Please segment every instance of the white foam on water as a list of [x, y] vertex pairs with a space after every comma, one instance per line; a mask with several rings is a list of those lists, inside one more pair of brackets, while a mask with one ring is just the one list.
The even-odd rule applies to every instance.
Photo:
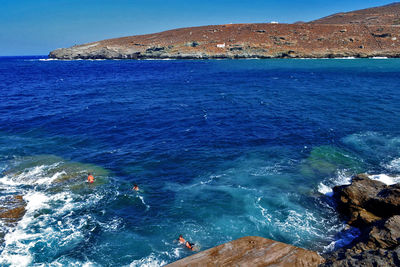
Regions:
[[336, 59], [342, 60], [346, 60], [357, 59], [354, 57], [335, 57], [337, 58], [333, 58]]
[[147, 210], [151, 207], [145, 203], [144, 198], [144, 197], [138, 194], [137, 195], [137, 196], [141, 201], [143, 204], [144, 205], [146, 206], [146, 210]]
[[37, 60], [39, 61], [57, 61], [60, 59], [54, 58], [44, 58], [42, 59]]
[[173, 251], [174, 256], [177, 258], [181, 257], [180, 256], [180, 252], [183, 250], [179, 248], [175, 248]]
[[269, 214], [267, 209], [261, 206], [260, 202], [262, 198], [260, 197], [258, 197], [256, 203], [256, 208], [257, 206], [260, 210], [263, 217], [270, 223], [272, 222], [272, 216]]
[[50, 185], [51, 183], [62, 175], [64, 175], [67, 173], [64, 171], [60, 171], [62, 172], [58, 172], [53, 175], [54, 176], [48, 177], [43, 177], [39, 179], [34, 182], [36, 184], [43, 184]]
[[[82, 232], [87, 231], [88, 222], [92, 220], [91, 215], [84, 215], [77, 218], [74, 214], [74, 210], [82, 208], [88, 205], [94, 205], [103, 197], [96, 194], [91, 195], [88, 201], [76, 202], [76, 197], [71, 193], [66, 191], [55, 194], [49, 194], [32, 190], [25, 193], [23, 198], [26, 202], [26, 213], [14, 228], [4, 236], [4, 248], [0, 256], [0, 266], [29, 266], [33, 263], [35, 252], [30, 250], [38, 244], [47, 244], [44, 248], [44, 253], [48, 252], [52, 246], [60, 253], [66, 249], [73, 247], [83, 240], [84, 236]], [[117, 220], [110, 221], [106, 228], [115, 230], [121, 223]], [[79, 262], [78, 266], [84, 265]], [[50, 209], [50, 213], [45, 211]]]
[[321, 182], [318, 186], [318, 192], [320, 192], [320, 193], [328, 196], [332, 196], [333, 194], [332, 188], [326, 185]]
[[400, 176], [389, 176], [385, 174], [377, 174], [375, 175], [370, 175], [368, 176], [370, 179], [379, 181], [386, 184], [387, 185], [392, 185], [398, 183], [400, 183]]
[[46, 174], [51, 170], [57, 167], [60, 163], [55, 163], [50, 165], [42, 165], [29, 168], [25, 171], [18, 174], [9, 174], [4, 176], [0, 178], [0, 183], [6, 185], [14, 186], [23, 185], [48, 185], [50, 184], [61, 175], [65, 174], [65, 171], [58, 172], [50, 176]]
[[400, 158], [397, 158], [392, 160], [388, 163], [387, 164], [383, 164], [383, 167], [389, 169], [391, 171], [400, 172]]
[[48, 166], [42, 165], [40, 166], [36, 166], [25, 171], [19, 174], [20, 175], [16, 175], [10, 176], [12, 175], [7, 175], [1, 178], [0, 181], [1, 183], [9, 185], [17, 185], [32, 184], [32, 181], [29, 180], [32, 178], [41, 175]]
[[336, 225], [336, 218], [332, 217], [320, 217], [317, 212], [298, 205], [298, 203], [287, 204], [290, 206], [295, 205], [289, 209], [289, 207], [282, 210], [270, 210], [261, 203], [262, 197], [259, 197], [255, 203], [255, 207], [260, 211], [261, 215], [254, 214], [254, 216], [249, 216], [249, 218], [256, 226], [258, 231], [263, 232], [267, 231], [271, 238], [277, 235], [280, 236], [288, 236], [292, 239], [291, 244], [296, 245], [303, 244], [303, 242], [317, 242], [316, 240], [320, 240], [318, 242], [322, 242], [339, 231], [337, 228], [342, 226]]
[[329, 196], [333, 196], [333, 187], [336, 186], [342, 185], [346, 185], [351, 183], [351, 176], [346, 173], [346, 170], [339, 170], [336, 176], [328, 179], [322, 182], [320, 182], [317, 189], [319, 193]]
[[34, 242], [29, 242], [40, 238], [40, 233], [28, 233], [26, 229], [34, 219], [34, 215], [37, 210], [48, 207], [48, 203], [49, 199], [45, 194], [38, 192], [32, 192], [26, 195], [24, 199], [27, 203], [26, 208], [25, 206], [26, 212], [14, 230], [6, 234], [4, 238], [4, 249], [1, 254], [0, 261], [1, 264], [5, 264], [13, 266], [27, 266], [32, 262], [32, 257], [29, 250], [34, 244]]
[[313, 238], [317, 237], [324, 238], [325, 232], [321, 231], [322, 227], [317, 227], [325, 224], [323, 221], [317, 220], [312, 212], [308, 210], [305, 210], [304, 213], [299, 213], [299, 211], [289, 210], [289, 214], [286, 220], [282, 221], [276, 220], [274, 223], [279, 229], [282, 232], [289, 232], [295, 235], [299, 241], [307, 234], [313, 236]]
[[378, 57], [373, 57], [370, 59], [388, 59], [388, 57], [380, 57], [376, 56]]
[[157, 267], [162, 266], [167, 264], [167, 262], [163, 260], [158, 259], [154, 254], [154, 252], [147, 257], [137, 260], [133, 261], [130, 265], [130, 267]]
[[92, 267], [99, 266], [92, 262], [88, 260], [87, 260], [84, 262], [78, 261], [72, 258], [64, 256], [61, 256], [61, 257], [47, 265], [38, 265], [41, 266], [61, 266], [59, 267], [65, 266], [88, 267]]
[[123, 222], [122, 218], [115, 218], [110, 221], [104, 222], [106, 223], [100, 222], [98, 221], [97, 223], [106, 231], [114, 231], [121, 230], [122, 228]]
[[14, 180], [7, 175], [0, 178], [0, 183], [4, 185], [15, 186], [19, 185], [21, 184], [14, 181]]
[[26, 202], [27, 202], [26, 209], [26, 213], [29, 214], [30, 214], [41, 208], [46, 208], [50, 207], [48, 205], [49, 197], [44, 194], [45, 193], [37, 192], [32, 192], [23, 197]]
[[335, 248], [339, 247], [343, 247], [349, 244], [356, 238], [360, 235], [360, 232], [358, 228], [351, 227], [350, 229], [346, 230], [344, 230], [346, 226], [344, 224], [343, 227], [340, 229], [341, 233], [341, 237], [337, 240], [332, 241], [331, 243], [323, 247], [323, 252], [329, 252], [335, 250]]

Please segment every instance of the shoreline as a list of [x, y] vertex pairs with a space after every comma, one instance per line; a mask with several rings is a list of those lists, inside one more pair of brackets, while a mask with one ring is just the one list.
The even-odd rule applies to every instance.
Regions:
[[360, 58], [385, 57], [396, 58], [400, 57], [400, 36], [398, 32], [399, 27], [395, 25], [332, 24], [281, 24], [254, 23], [250, 24], [236, 24], [216, 25], [175, 29], [158, 33], [109, 39], [54, 50], [49, 53], [49, 58], [66, 59], [205, 59], [290, 58], [336, 58], [353, 57]]

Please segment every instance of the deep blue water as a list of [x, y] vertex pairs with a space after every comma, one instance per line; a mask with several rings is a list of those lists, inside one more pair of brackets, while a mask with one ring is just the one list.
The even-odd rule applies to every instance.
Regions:
[[[332, 199], [322, 194], [334, 185], [346, 182], [351, 175], [360, 172], [396, 175], [400, 173], [400, 59], [260, 60], [158, 61], [50, 61], [20, 57], [0, 59], [0, 198], [21, 193], [27, 203], [27, 212], [16, 227], [1, 226], [7, 233], [1, 246], [0, 265], [22, 265], [44, 264], [122, 266], [162, 265], [192, 254], [174, 241], [181, 234], [203, 250], [243, 236], [256, 235], [323, 252], [333, 247], [343, 226], [333, 208]], [[93, 172], [97, 181], [92, 185], [85, 184], [87, 172]], [[130, 190], [135, 182], [141, 187], [139, 194]]]

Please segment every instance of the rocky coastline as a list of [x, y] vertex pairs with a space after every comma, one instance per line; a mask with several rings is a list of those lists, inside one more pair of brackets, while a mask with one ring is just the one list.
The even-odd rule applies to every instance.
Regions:
[[261, 237], [244, 237], [212, 248], [198, 253], [168, 265], [172, 267], [189, 266], [305, 266], [336, 267], [342, 266], [346, 267], [355, 266], [400, 266], [400, 184], [387, 185], [379, 181], [370, 179], [367, 174], [360, 174], [353, 177], [351, 184], [333, 187], [333, 196], [337, 205], [337, 211], [348, 224], [346, 231], [357, 230], [358, 236], [345, 246], [327, 253], [322, 254]]
[[67, 60], [76, 59], [227, 59], [300, 58], [336, 58], [351, 57], [360, 58], [385, 57], [396, 58], [400, 57], [400, 3], [393, 4], [344, 13], [339, 13], [306, 23], [282, 24], [276, 22], [266, 23], [232, 24], [203, 26], [177, 29], [157, 33], [117, 38], [57, 49], [50, 52], [49, 57], [55, 59], [63, 59]]
[[382, 57], [400, 57], [400, 34], [398, 26], [388, 25], [381, 26], [373, 25], [349, 25], [305, 24], [235, 24], [208, 26], [179, 29], [153, 34], [112, 39], [55, 50], [49, 53], [49, 58], [70, 60], [74, 59], [246, 59], [255, 58], [259, 59], [270, 58], [333, 58], [354, 57], [359, 58]]

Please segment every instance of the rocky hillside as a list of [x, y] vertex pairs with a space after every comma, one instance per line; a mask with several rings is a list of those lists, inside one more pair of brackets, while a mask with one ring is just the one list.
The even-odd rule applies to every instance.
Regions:
[[353, 24], [376, 25], [400, 25], [400, 2], [379, 7], [369, 8], [351, 12], [341, 13], [334, 14], [311, 22], [309, 23], [318, 24]]
[[[55, 50], [50, 53], [49, 57], [61, 59], [162, 59], [167, 58], [182, 59], [235, 58], [279, 58], [292, 57], [309, 58], [354, 57], [373, 57], [377, 56], [400, 57], [400, 26], [390, 24], [386, 25], [356, 24], [357, 23], [347, 24], [347, 20], [343, 19], [341, 24], [329, 24], [329, 17], [317, 22], [320, 20], [305, 24], [233, 24], [197, 27], [177, 29], [159, 33], [111, 39]], [[378, 9], [377, 14], [388, 14], [387, 17], [398, 9], [399, 5], [395, 4], [393, 9], [387, 6], [353, 12], [371, 22], [369, 14]], [[332, 16], [332, 21], [338, 22], [337, 16], [342, 16], [337, 14]]]

